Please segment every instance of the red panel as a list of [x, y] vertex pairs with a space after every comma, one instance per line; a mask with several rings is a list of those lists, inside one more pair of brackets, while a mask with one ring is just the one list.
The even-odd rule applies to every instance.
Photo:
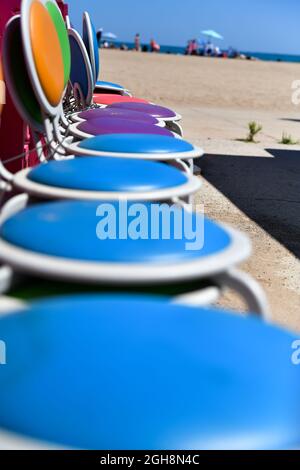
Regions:
[[[24, 151], [25, 129], [24, 123], [19, 116], [6, 89], [6, 103], [4, 107], [1, 119], [0, 136], [0, 157], [2, 160], [6, 160], [20, 154]], [[4, 29], [7, 22], [14, 14], [19, 13], [21, 0], [7, 0], [1, 4], [0, 27], [0, 43], [2, 48], [2, 41]], [[22, 161], [16, 161], [8, 165], [8, 168], [12, 171], [16, 171], [22, 167], [23, 163]]]
[[57, 0], [58, 5], [64, 18], [66, 18], [67, 15], [68, 17], [68, 5], [66, 4], [61, 0]]

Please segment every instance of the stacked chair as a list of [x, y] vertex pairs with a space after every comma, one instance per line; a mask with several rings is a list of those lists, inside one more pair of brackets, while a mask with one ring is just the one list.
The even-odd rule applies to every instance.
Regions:
[[[86, 11], [83, 16], [83, 43], [78, 33], [74, 29], [70, 29], [71, 39], [70, 38], [72, 52], [77, 59], [72, 62], [77, 64], [73, 69], [71, 75], [71, 79], [78, 83], [82, 93], [82, 97], [81, 101], [85, 100], [87, 104], [91, 105], [93, 99], [94, 103], [99, 104], [101, 108], [106, 108], [106, 114], [113, 113], [117, 113], [125, 119], [129, 116], [133, 117], [137, 113], [142, 113], [158, 120], [176, 133], [182, 136], [182, 129], [179, 123], [181, 116], [177, 113], [170, 109], [150, 103], [143, 99], [123, 96], [114, 93], [98, 96], [93, 93], [97, 78], [97, 61], [99, 61], [99, 51], [96, 47], [95, 30], [89, 15]], [[103, 112], [99, 110], [95, 110], [91, 113], [80, 114], [79, 119], [88, 120], [103, 116]], [[82, 66], [78, 69], [78, 61], [82, 61]], [[84, 67], [86, 71], [83, 73]], [[76, 114], [72, 119], [76, 118]], [[80, 69], [80, 74], [77, 73]]]
[[[35, 57], [44, 57], [44, 51], [41, 47], [40, 40], [36, 41], [37, 45], [35, 50], [30, 47], [31, 35], [26, 18], [22, 18], [22, 33], [25, 57], [35, 93], [41, 106], [48, 140], [58, 153], [71, 153], [77, 155], [107, 156], [111, 157], [122, 156], [129, 158], [146, 159], [172, 162], [177, 165], [181, 164], [185, 169], [192, 168], [192, 160], [202, 155], [202, 150], [181, 139], [175, 139], [173, 133], [156, 125], [121, 119], [114, 117], [110, 119], [106, 118], [106, 124], [103, 123], [103, 118], [98, 124], [98, 136], [78, 141], [73, 141], [66, 138], [66, 134], [62, 134], [60, 123], [65, 124], [69, 138], [72, 132], [62, 114], [62, 97], [68, 74], [69, 59], [66, 60], [69, 51], [66, 45], [66, 39], [62, 40], [59, 35], [60, 45], [56, 42], [56, 48], [61, 47], [62, 52], [54, 54], [46, 36], [44, 48], [49, 47], [49, 58], [46, 77], [40, 76], [35, 64]], [[79, 96], [85, 105], [88, 101], [88, 95], [92, 95], [93, 83], [91, 89], [91, 66], [82, 40], [75, 30], [69, 29], [69, 37], [72, 54], [72, 59], [70, 79], [73, 86], [73, 92], [78, 101]], [[59, 92], [55, 97], [55, 102], [51, 101], [53, 92], [57, 92], [58, 78], [59, 80]], [[48, 31], [48, 35], [54, 34], [52, 24]], [[61, 27], [60, 22], [57, 26], [57, 17], [55, 17], [55, 27]], [[86, 75], [85, 62], [90, 73]], [[52, 82], [48, 80], [49, 73], [53, 78]], [[82, 47], [85, 53], [85, 58], [82, 54]], [[39, 17], [39, 12], [32, 11]], [[93, 118], [93, 126], [97, 125]], [[43, 85], [47, 91], [43, 90]]]
[[[83, 16], [83, 31], [82, 36], [91, 65], [92, 68], [94, 91], [100, 92], [100, 96], [94, 95], [94, 101], [104, 106], [115, 105], [117, 108], [120, 103], [120, 107], [136, 109], [139, 111], [147, 110], [151, 113], [162, 114], [166, 121], [180, 121], [181, 116], [169, 109], [153, 105], [146, 100], [145, 99], [128, 96], [129, 92], [119, 85], [115, 84], [108, 84], [107, 89], [108, 93], [104, 95], [104, 88], [100, 84], [97, 80], [99, 73], [100, 66], [99, 57], [99, 51], [97, 45], [95, 30], [88, 13], [86, 11]], [[149, 106], [142, 106], [144, 105], [151, 105]]]
[[[71, 229], [71, 219], [75, 221], [81, 209], [91, 224], [95, 223], [96, 208], [100, 201], [113, 201], [118, 212], [117, 202], [121, 199], [128, 201], [179, 201], [177, 211], [186, 212], [179, 197], [189, 195], [199, 189], [198, 179], [189, 172], [180, 171], [172, 166], [145, 160], [149, 154], [142, 154], [143, 161], [128, 153], [115, 156], [85, 156], [58, 155], [60, 144], [55, 141], [55, 133], [50, 135], [51, 126], [59, 132], [57, 108], [53, 110], [54, 118], [50, 114], [51, 103], [47, 99], [33, 56], [34, 47], [24, 47], [24, 58], [18, 57], [19, 61], [11, 60], [17, 56], [17, 48], [11, 45], [19, 43], [20, 33], [25, 44], [30, 33], [35, 37], [29, 26], [34, 24], [27, 13], [37, 7], [43, 16], [43, 38], [38, 37], [38, 46], [44, 42], [51, 44], [51, 51], [56, 61], [60, 51], [60, 45], [56, 30], [46, 9], [41, 2], [23, 1], [22, 18], [15, 17], [8, 24], [5, 37], [4, 61], [9, 87], [20, 111], [37, 133], [42, 131], [33, 115], [40, 115], [47, 149], [56, 160], [48, 162], [50, 156], [41, 151], [42, 164], [36, 168], [22, 171], [12, 176], [2, 166], [2, 176], [10, 186], [24, 193], [10, 200], [3, 210], [3, 218], [10, 217], [15, 211], [28, 205], [28, 215], [33, 209], [45, 213], [45, 206], [52, 211], [52, 204], [46, 206], [35, 205], [30, 208], [30, 199], [69, 199], [64, 203], [56, 201], [54, 210], [62, 210], [61, 226], [56, 222], [53, 226], [55, 230], [62, 230], [69, 239], [66, 230]], [[245, 296], [250, 308], [267, 316], [266, 302], [258, 286], [244, 274], [237, 273], [233, 268], [250, 255], [250, 245], [245, 236], [234, 230], [205, 219], [206, 235], [204, 248], [190, 253], [183, 248], [188, 240], [162, 240], [146, 240], [134, 241], [132, 245], [130, 240], [122, 240], [110, 249], [105, 243], [101, 243], [103, 253], [92, 251], [96, 233], [86, 228], [86, 244], [91, 253], [86, 253], [86, 280], [82, 263], [78, 264], [76, 260], [78, 253], [71, 256], [77, 268], [68, 267], [65, 258], [61, 260], [63, 271], [67, 270], [65, 280], [85, 280], [89, 282], [102, 282], [148, 287], [154, 285], [156, 289], [168, 283], [174, 292], [174, 285], [186, 294], [197, 297], [204, 281], [219, 286], [233, 285]], [[47, 72], [46, 91], [57, 78], [58, 72], [53, 59]], [[136, 145], [137, 134], [115, 134], [116, 141], [125, 135], [129, 144]], [[42, 225], [54, 243], [62, 243], [59, 233], [50, 235], [50, 227]], [[24, 65], [21, 73], [14, 73], [12, 69], [15, 63]], [[49, 274], [50, 261], [46, 265], [43, 261], [40, 268]], [[19, 88], [24, 92], [27, 83], [26, 100], [21, 100]], [[91, 269], [90, 262], [98, 261], [95, 269]], [[33, 103], [35, 112], [27, 107], [28, 102]], [[22, 76], [22, 86], [17, 85], [19, 76]], [[153, 182], [150, 178], [150, 167], [145, 164], [151, 164]], [[174, 261], [170, 271], [169, 255]], [[154, 188], [158, 180], [162, 182], [159, 188]], [[199, 216], [191, 214], [196, 224]], [[25, 227], [22, 222], [22, 229], [19, 233], [23, 236]], [[163, 143], [169, 138], [158, 136]], [[77, 235], [83, 243], [83, 232]], [[167, 180], [171, 181], [171, 172], [174, 183], [168, 185]], [[65, 81], [61, 67], [61, 82]], [[67, 222], [65, 209], [71, 218]], [[44, 222], [51, 221], [50, 213]], [[171, 138], [175, 143], [183, 140]], [[44, 44], [42, 56], [46, 56]], [[28, 80], [24, 79], [28, 69]], [[58, 273], [54, 266], [55, 278]], [[59, 95], [57, 102], [61, 108]], [[43, 146], [40, 140], [38, 149]], [[89, 199], [90, 205], [85, 204]]]
[[[162, 119], [160, 111], [151, 113], [141, 112], [134, 110], [120, 109], [116, 107], [98, 108], [92, 107], [92, 109], [85, 109], [68, 115], [70, 123], [63, 118], [62, 122], [69, 133], [79, 139], [85, 140], [70, 147], [70, 151], [78, 154], [86, 152], [86, 147], [96, 155], [107, 155], [112, 156], [126, 153], [135, 158], [157, 159], [167, 161], [185, 161], [192, 172], [193, 164], [193, 159], [202, 155], [202, 151], [179, 138], [179, 134], [173, 132], [176, 123], [168, 124]], [[84, 103], [93, 106], [89, 98], [92, 94], [93, 85], [91, 68], [85, 47], [81, 38], [75, 30], [70, 30], [69, 33], [73, 63], [70, 75], [74, 93], [78, 95], [77, 102], [81, 108]], [[128, 137], [120, 134], [130, 134], [139, 134], [135, 139], [129, 138], [130, 144], [128, 148]], [[156, 151], [164, 142], [161, 152]], [[163, 108], [151, 105], [155, 110]], [[162, 140], [161, 136], [169, 138]], [[106, 151], [102, 150], [105, 144]], [[72, 121], [76, 122], [70, 125]]]
[[[84, 96], [86, 89], [78, 77], [93, 73], [92, 89], [97, 77], [97, 64], [91, 60], [91, 26], [88, 15], [84, 15], [83, 41], [73, 29], [67, 33], [55, 0], [23, 0], [21, 14], [11, 19], [5, 31], [3, 56], [5, 76], [15, 104], [33, 132], [41, 164], [12, 176], [2, 164], [0, 173], [7, 200], [0, 212], [0, 290], [0, 339], [6, 343], [10, 353], [8, 364], [0, 368], [0, 447], [17, 449], [68, 448], [124, 450], [161, 449], [295, 448], [300, 443], [299, 410], [298, 402], [300, 383], [298, 371], [291, 361], [293, 335], [269, 324], [271, 317], [264, 293], [252, 278], [237, 269], [237, 265], [251, 254], [248, 238], [234, 229], [216, 223], [193, 212], [185, 203], [199, 188], [199, 182], [185, 162], [200, 152], [180, 137], [130, 132], [101, 134], [101, 122], [97, 139], [108, 138], [95, 146], [89, 144], [91, 138], [79, 140], [69, 130], [73, 112], [93, 113]], [[156, 239], [98, 239], [96, 235], [97, 213], [107, 202], [118, 217], [124, 204], [130, 212], [138, 202], [148, 215], [154, 207], [173, 207], [175, 216], [189, 217], [194, 226], [204, 228], [203, 247], [186, 251], [187, 235], [178, 239], [173, 228], [167, 240], [161, 232]], [[210, 306], [226, 287], [233, 288], [247, 303], [250, 313], [246, 318]], [[131, 121], [141, 124], [148, 114], [136, 110]], [[121, 120], [119, 113], [109, 115], [106, 111], [100, 119]], [[112, 151], [108, 142], [112, 137], [119, 146]], [[152, 122], [151, 126], [163, 129], [161, 122]], [[149, 135], [153, 137], [149, 153]], [[68, 60], [68, 43], [72, 53]]]
[[[57, 197], [61, 197], [63, 190], [81, 191], [80, 199], [89, 198], [95, 199], [99, 198], [116, 199], [123, 197], [127, 199], [158, 200], [171, 200], [175, 198], [188, 197], [198, 190], [200, 185], [198, 179], [186, 171], [181, 171], [171, 166], [164, 165], [159, 162], [146, 161], [147, 154], [143, 154], [144, 159], [132, 158], [130, 154], [126, 160], [118, 155], [114, 158], [99, 157], [94, 158], [89, 154], [85, 153], [83, 158], [74, 159], [72, 155], [66, 153], [67, 143], [63, 149], [55, 135], [59, 133], [60, 139], [69, 140], [60, 134], [58, 123], [59, 116], [57, 107], [54, 111], [54, 116], [50, 114], [48, 110], [51, 106], [50, 101], [43, 102], [47, 99], [42, 91], [37, 99], [27, 71], [23, 50], [19, 46], [21, 39], [21, 25], [19, 17], [15, 17], [9, 23], [6, 30], [3, 52], [8, 85], [15, 100], [16, 105], [25, 120], [30, 126], [34, 133], [41, 162], [46, 162], [50, 157], [44, 154], [42, 136], [53, 159], [60, 160], [61, 166], [52, 161], [50, 165], [39, 166], [39, 171], [46, 172], [56, 168], [63, 177], [71, 176], [72, 168], [75, 172], [77, 181], [60, 183], [56, 179], [54, 185], [49, 185], [49, 180], [46, 187], [39, 185], [38, 193], [46, 191], [47, 197], [52, 191], [50, 186], [54, 186], [59, 193]], [[17, 175], [13, 176], [6, 173], [8, 180], [14, 179], [15, 184], [19, 185], [18, 179], [22, 179], [21, 186], [31, 186], [34, 182], [31, 171], [26, 170]], [[135, 134], [126, 135], [127, 139], [134, 141]], [[55, 79], [55, 74], [50, 71], [48, 77]], [[57, 55], [60, 51], [58, 42], [56, 42]], [[55, 68], [55, 64], [50, 62], [51, 67]], [[64, 69], [61, 67], [60, 72], [62, 76]], [[52, 33], [56, 35], [55, 29], [51, 29]], [[74, 191], [70, 196], [74, 200]], [[54, 49], [55, 41], [50, 47]], [[35, 193], [33, 187], [29, 192]], [[61, 107], [61, 99], [57, 104]], [[49, 79], [46, 83], [53, 84]], [[87, 189], [89, 194], [83, 194]], [[39, 184], [43, 181], [34, 181]], [[54, 35], [53, 41], [57, 39]], [[162, 136], [157, 136], [163, 140]], [[89, 175], [88, 179], [85, 174]]]

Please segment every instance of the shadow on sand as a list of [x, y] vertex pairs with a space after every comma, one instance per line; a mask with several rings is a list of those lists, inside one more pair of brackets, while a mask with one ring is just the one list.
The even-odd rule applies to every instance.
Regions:
[[198, 164], [203, 171], [203, 177], [219, 190], [241, 210], [295, 255], [300, 259], [300, 151], [266, 149], [272, 157], [252, 157], [208, 154], [198, 160]]
[[292, 122], [299, 123], [300, 121], [300, 119], [294, 118], [282, 118], [279, 120], [283, 121]]

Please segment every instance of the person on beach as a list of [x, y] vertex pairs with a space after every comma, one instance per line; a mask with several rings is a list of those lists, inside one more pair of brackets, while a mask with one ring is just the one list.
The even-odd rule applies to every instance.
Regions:
[[186, 51], [185, 50], [186, 55], [191, 55], [192, 49], [192, 42], [190, 39], [187, 44]]
[[160, 51], [160, 47], [158, 43], [155, 43], [157, 42], [153, 39], [151, 39], [150, 44], [150, 48], [151, 52], [158, 52]]
[[213, 54], [214, 46], [210, 40], [208, 40], [205, 47], [205, 55], [208, 56], [212, 56]]
[[196, 39], [193, 39], [191, 42], [191, 55], [197, 55], [198, 53], [198, 44]]
[[135, 43], [135, 50], [138, 52], [142, 51], [141, 50], [140, 34], [138, 32], [135, 36], [134, 45]]
[[198, 55], [198, 43], [196, 39], [194, 39], [189, 41], [188, 40], [188, 44], [186, 50], [186, 54], [189, 55]]

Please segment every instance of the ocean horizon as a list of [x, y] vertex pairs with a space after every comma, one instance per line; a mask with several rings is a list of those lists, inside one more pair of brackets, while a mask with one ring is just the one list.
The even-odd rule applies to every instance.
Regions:
[[[238, 51], [248, 57], [253, 57], [260, 60], [266, 61], [281, 62], [300, 63], [300, 55], [286, 54], [274, 53], [270, 53], [243, 51]], [[175, 46], [161, 45], [160, 53], [164, 53], [184, 55], [186, 47], [181, 46]], [[128, 48], [133, 49], [135, 44], [132, 42], [120, 41], [116, 41], [115, 43], [119, 48], [123, 44], [127, 46]], [[142, 46], [149, 46], [149, 44], [144, 44], [143, 42]], [[223, 50], [226, 51], [226, 49]]]

